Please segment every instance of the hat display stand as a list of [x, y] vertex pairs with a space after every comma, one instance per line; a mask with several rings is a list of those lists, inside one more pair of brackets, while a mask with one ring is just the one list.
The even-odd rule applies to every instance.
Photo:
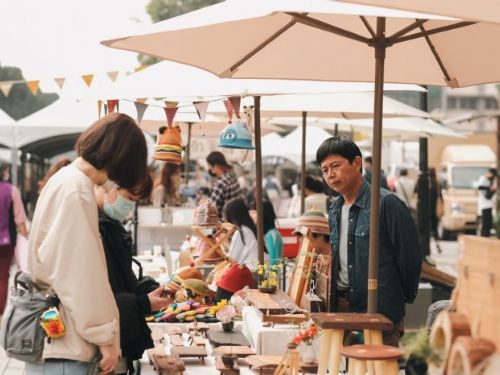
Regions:
[[201, 256], [195, 260], [195, 264], [198, 265], [206, 263], [213, 263], [218, 254], [221, 257], [214, 262], [218, 262], [227, 256], [223, 250], [223, 244], [233, 235], [237, 228], [237, 227], [229, 223], [224, 223], [219, 226], [217, 230], [213, 236], [209, 237], [204, 231], [207, 227], [203, 227], [194, 225], [192, 226], [193, 234], [199, 237], [201, 242], [203, 241], [210, 246], [202, 252], [204, 253], [199, 255]]

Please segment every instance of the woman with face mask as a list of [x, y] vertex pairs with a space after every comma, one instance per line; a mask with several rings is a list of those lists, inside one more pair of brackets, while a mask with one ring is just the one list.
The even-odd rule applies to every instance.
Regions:
[[45, 290], [55, 292], [60, 299], [59, 310], [66, 329], [64, 336], [45, 342], [43, 356], [45, 363], [26, 363], [27, 374], [55, 373], [62, 374], [87, 374], [94, 360], [100, 357], [99, 366], [102, 373], [112, 373], [120, 355], [119, 312], [109, 283], [105, 256], [98, 228], [98, 211], [94, 191], [96, 184], [109, 191], [118, 185], [124, 188], [133, 188], [139, 185], [147, 172], [147, 150], [144, 135], [134, 120], [125, 114], [112, 113], [101, 118], [82, 133], [76, 144], [77, 159], [69, 165], [61, 169], [50, 178], [40, 194], [32, 222], [29, 246], [28, 269], [34, 281]]
[[180, 187], [180, 172], [179, 165], [166, 162], [162, 168], [160, 177], [156, 182], [151, 197], [153, 205], [157, 207], [164, 206], [180, 206], [182, 203], [182, 198], [179, 191]]
[[149, 196], [152, 188], [152, 178], [147, 174], [145, 181], [139, 188], [127, 190], [118, 188], [107, 191], [101, 188], [96, 188], [96, 198], [100, 213], [99, 228], [104, 248], [110, 284], [120, 313], [120, 336], [122, 356], [115, 369], [115, 374], [124, 374], [133, 369], [132, 362], [141, 358], [145, 350], [154, 346], [151, 337], [151, 333], [145, 321], [145, 316], [166, 307], [172, 302], [170, 298], [162, 297], [163, 287], [158, 287], [153, 290], [142, 290], [132, 269], [132, 240], [130, 235], [121, 224], [135, 208], [135, 201]]

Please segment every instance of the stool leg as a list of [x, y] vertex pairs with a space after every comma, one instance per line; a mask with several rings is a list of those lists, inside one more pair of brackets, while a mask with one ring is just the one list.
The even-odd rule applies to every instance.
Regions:
[[[365, 344], [376, 345], [383, 345], [383, 338], [381, 330], [371, 330], [367, 329], [364, 330]], [[368, 371], [370, 375], [385, 375], [383, 367], [381, 361], [368, 361]]]
[[383, 361], [383, 374], [386, 375], [398, 375], [399, 373], [399, 366], [397, 360], [386, 360], [388, 361]]
[[339, 370], [340, 360], [341, 355], [340, 354], [340, 350], [343, 346], [343, 342], [344, 330], [342, 329], [335, 329], [332, 333], [331, 340], [330, 355], [330, 359], [329, 374], [338, 374]]
[[366, 375], [366, 362], [363, 360], [356, 360], [355, 369], [354, 375]]
[[348, 361], [348, 375], [354, 375], [355, 371], [356, 360], [353, 358], [349, 358]]
[[330, 345], [332, 333], [332, 330], [323, 330], [321, 334], [321, 339], [320, 343], [321, 343], [319, 356], [318, 361], [318, 375], [326, 375], [326, 371], [328, 366], [329, 354]]

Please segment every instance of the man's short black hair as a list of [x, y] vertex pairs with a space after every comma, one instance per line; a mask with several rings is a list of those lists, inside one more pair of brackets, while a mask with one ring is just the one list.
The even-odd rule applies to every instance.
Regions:
[[490, 172], [493, 176], [497, 176], [498, 173], [496, 168], [489, 168], [489, 174]]
[[225, 155], [218, 151], [213, 151], [207, 156], [206, 161], [209, 165], [213, 166], [218, 165], [227, 168], [231, 167], [230, 166], [226, 160]]
[[321, 144], [317, 151], [316, 155], [316, 159], [319, 165], [330, 155], [338, 155], [346, 159], [351, 163], [357, 156], [362, 157], [361, 152], [359, 148], [352, 140], [335, 136], [327, 139]]
[[372, 156], [366, 156], [364, 159], [365, 162], [371, 164], [372, 164], [373, 161]]

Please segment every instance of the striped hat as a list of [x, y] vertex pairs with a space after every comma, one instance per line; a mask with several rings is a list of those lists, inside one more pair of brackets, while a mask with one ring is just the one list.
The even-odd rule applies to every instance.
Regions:
[[321, 234], [330, 235], [330, 229], [329, 225], [328, 220], [324, 213], [315, 207], [311, 208], [311, 210], [307, 211], [299, 218], [297, 226], [293, 233], [298, 235], [301, 227], [307, 227], [312, 232]]

